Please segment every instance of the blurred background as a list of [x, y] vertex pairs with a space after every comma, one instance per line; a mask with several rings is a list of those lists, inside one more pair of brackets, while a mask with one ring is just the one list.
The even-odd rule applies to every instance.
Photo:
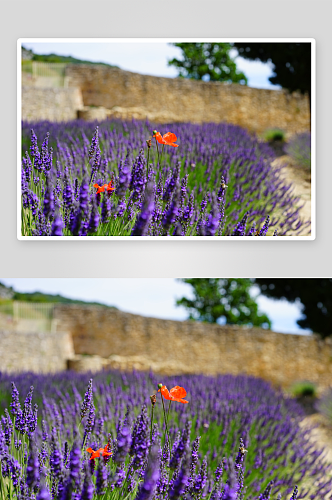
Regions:
[[[178, 76], [178, 71], [176, 67], [167, 63], [175, 58], [180, 60], [182, 56], [182, 49], [170, 43], [126, 43], [122, 42], [112, 43], [77, 43], [56, 41], [58, 42], [24, 42], [24, 56], [25, 60], [49, 62], [62, 62], [87, 61], [97, 63], [102, 63], [136, 73], [155, 76], [174, 78]], [[257, 88], [280, 89], [280, 85], [271, 83], [269, 79], [273, 74], [274, 63], [245, 59], [239, 55], [237, 48], [230, 48], [229, 53], [230, 58], [234, 61], [238, 70], [246, 75], [248, 86]], [[208, 74], [202, 78], [208, 81]]]
[[[183, 297], [194, 299], [194, 287], [183, 280], [173, 279], [152, 279], [84, 278], [79, 279], [33, 278], [0, 278], [3, 298], [11, 296], [14, 300], [38, 302], [53, 302], [60, 300], [85, 301], [91, 303], [98, 303], [115, 307], [123, 311], [144, 316], [182, 321], [188, 318], [188, 308], [175, 303]], [[262, 293], [259, 285], [253, 280], [247, 280], [248, 286], [247, 290], [258, 306], [258, 310], [269, 318], [272, 331], [286, 333], [309, 334], [312, 330], [308, 328], [301, 328], [297, 322], [302, 316], [303, 305], [299, 297], [291, 302], [285, 298], [273, 299]], [[226, 324], [227, 318], [222, 314], [215, 321], [220, 324]], [[210, 283], [208, 279], [204, 284], [214, 290], [215, 283]], [[198, 283], [203, 283], [202, 279], [198, 279]], [[216, 296], [216, 303], [220, 298]], [[237, 283], [236, 278], [232, 282]], [[223, 283], [222, 279], [219, 284]]]

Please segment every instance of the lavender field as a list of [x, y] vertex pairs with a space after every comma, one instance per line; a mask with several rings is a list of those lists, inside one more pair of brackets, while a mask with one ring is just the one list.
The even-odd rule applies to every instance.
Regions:
[[179, 124], [159, 125], [154, 132], [154, 124], [140, 121], [123, 122], [119, 120], [98, 123], [78, 121], [57, 124], [48, 122], [22, 123], [22, 155], [21, 188], [22, 195], [21, 230], [23, 236], [262, 236], [305, 235], [310, 233], [310, 221], [303, 221], [299, 215], [300, 201], [292, 193], [292, 187], [279, 178], [280, 169], [270, 167], [275, 155], [268, 145], [260, 143], [240, 127], [228, 124], [210, 124], [196, 125], [185, 123]]
[[271, 388], [269, 384], [253, 377], [224, 375], [216, 377], [193, 375], [174, 377], [158, 377], [151, 373], [135, 372], [126, 374], [115, 372], [99, 372], [89, 381], [91, 375], [68, 372], [55, 375], [39, 375], [28, 373], [17, 375], [0, 374], [0, 456], [1, 460], [0, 499], [47, 499], [177, 500], [232, 500], [323, 499], [332, 489], [331, 465], [325, 463], [322, 452], [313, 446], [299, 424], [303, 414], [297, 403]]

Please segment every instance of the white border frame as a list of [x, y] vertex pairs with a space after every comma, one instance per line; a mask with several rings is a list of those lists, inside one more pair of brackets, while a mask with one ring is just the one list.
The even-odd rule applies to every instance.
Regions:
[[[58, 241], [71, 241], [75, 240], [84, 241], [90, 240], [95, 241], [105, 240], [110, 241], [114, 240], [143, 241], [150, 240], [155, 241], [159, 240], [166, 241], [175, 240], [187, 241], [191, 240], [198, 241], [221, 241], [245, 240], [254, 241], [283, 241], [287, 240], [298, 241], [311, 241], [316, 239], [316, 40], [312, 38], [19, 38], [17, 42], [17, 239], [23, 241], [31, 240]], [[311, 43], [311, 168], [311, 234], [307, 236], [266, 236], [259, 238], [254, 238], [250, 236], [168, 236], [83, 236], [22, 236], [21, 231], [21, 158], [22, 140], [21, 133], [22, 111], [22, 75], [21, 50], [22, 44], [31, 42], [76, 43], [158, 43], [181, 42], [270, 42], [282, 43], [291, 42], [297, 43], [304, 42]]]

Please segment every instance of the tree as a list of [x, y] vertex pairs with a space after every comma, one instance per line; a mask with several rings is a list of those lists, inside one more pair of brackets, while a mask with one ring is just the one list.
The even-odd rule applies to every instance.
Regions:
[[257, 42], [255, 43], [234, 43], [234, 47], [237, 49], [240, 56], [246, 59], [253, 60], [259, 60], [263, 62], [271, 61], [275, 67], [273, 68], [274, 74], [269, 79], [272, 84], [278, 84], [291, 92], [298, 91], [303, 94], [308, 93], [310, 103], [311, 101], [311, 43], [286, 43], [282, 42], [276, 43], [263, 43]]
[[184, 297], [176, 301], [176, 305], [184, 307], [189, 311], [189, 319], [212, 323], [216, 323], [220, 320], [224, 320], [228, 324], [258, 326], [266, 328], [271, 328], [271, 323], [268, 317], [264, 314], [259, 314], [257, 304], [255, 300], [250, 294], [250, 289], [253, 283], [252, 279], [245, 279], [199, 278], [192, 278], [179, 280], [190, 285], [195, 298], [191, 299]]
[[301, 278], [297, 279], [271, 278], [260, 278], [255, 280], [260, 289], [262, 294], [268, 297], [276, 299], [285, 299], [290, 302], [300, 301], [303, 307], [302, 312], [303, 317], [297, 321], [298, 325], [302, 328], [308, 328], [319, 334], [324, 338], [332, 335], [332, 278]]
[[206, 79], [210, 81], [231, 82], [247, 84], [247, 79], [245, 75], [237, 70], [235, 61], [229, 55], [232, 45], [228, 43], [171, 43], [182, 50], [182, 59], [173, 58], [172, 60], [168, 61], [168, 65], [176, 66], [179, 70], [179, 76], [187, 78], [199, 80]]

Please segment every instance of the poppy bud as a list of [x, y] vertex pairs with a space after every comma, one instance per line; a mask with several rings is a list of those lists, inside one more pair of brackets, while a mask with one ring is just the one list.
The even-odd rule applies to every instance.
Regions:
[[156, 395], [154, 394], [150, 396], [151, 403], [153, 407], [154, 407], [154, 406], [156, 402]]
[[156, 135], [157, 133], [157, 131], [155, 130], [153, 130], [153, 135]]
[[151, 139], [147, 140], [146, 141], [148, 148], [151, 148], [152, 143]]
[[163, 384], [159, 383], [158, 385], [158, 389], [161, 389], [163, 386]]

